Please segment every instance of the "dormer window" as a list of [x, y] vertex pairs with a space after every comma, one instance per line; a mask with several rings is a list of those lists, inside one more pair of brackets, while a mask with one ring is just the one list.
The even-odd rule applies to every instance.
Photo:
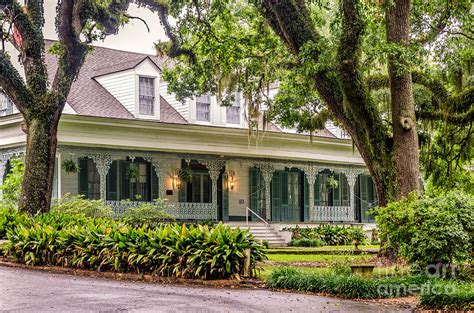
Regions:
[[5, 116], [13, 114], [13, 104], [11, 100], [2, 92], [0, 90], [0, 116]]
[[139, 115], [154, 115], [155, 90], [154, 85], [154, 78], [139, 76]]
[[232, 106], [227, 107], [226, 118], [227, 123], [238, 124], [240, 124], [240, 115], [241, 97], [241, 93], [236, 91], [235, 96], [235, 100]]
[[205, 121], [209, 122], [210, 120], [210, 114], [211, 96], [209, 95], [201, 95], [203, 96], [198, 96], [196, 99], [196, 120], [199, 121]]

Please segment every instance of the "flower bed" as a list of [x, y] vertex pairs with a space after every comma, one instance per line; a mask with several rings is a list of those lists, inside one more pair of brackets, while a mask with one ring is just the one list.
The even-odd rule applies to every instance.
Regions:
[[92, 218], [55, 212], [39, 215], [31, 219], [24, 215], [9, 211], [0, 211], [0, 231], [7, 235], [9, 243], [5, 251], [7, 255], [23, 263], [33, 265], [52, 265], [104, 271], [129, 272], [191, 278], [216, 279], [242, 275], [244, 271], [245, 250], [250, 250], [250, 269], [255, 269], [256, 263], [265, 258], [263, 246], [257, 243], [249, 231], [233, 230], [222, 224], [213, 227], [198, 225], [194, 226], [180, 225], [174, 223], [153, 228], [148, 226], [134, 227], [124, 222], [106, 218]]

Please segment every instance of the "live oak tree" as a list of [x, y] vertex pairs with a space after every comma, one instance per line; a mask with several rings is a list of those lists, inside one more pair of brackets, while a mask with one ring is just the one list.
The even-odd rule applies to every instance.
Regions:
[[[16, 0], [0, 0], [1, 13], [0, 13], [2, 48], [0, 52], [0, 86], [3, 91], [14, 103], [24, 118], [24, 130], [27, 136], [25, 164], [25, 171], [19, 205], [19, 209], [31, 214], [48, 211], [50, 207], [54, 164], [57, 145], [57, 133], [58, 123], [72, 84], [78, 73], [89, 49], [88, 44], [94, 40], [99, 39], [110, 33], [114, 33], [129, 17], [126, 13], [129, 1], [111, 0], [59, 0], [57, 6], [56, 29], [59, 40], [50, 50], [58, 57], [58, 66], [53, 79], [49, 82], [45, 58], [45, 46], [42, 29], [44, 25], [44, 15], [43, 0], [27, 0], [23, 6]], [[19, 59], [24, 69], [25, 81], [14, 66], [5, 48], [8, 41], [19, 52]]]
[[[377, 191], [380, 206], [420, 188], [419, 140], [418, 125], [420, 121], [432, 121], [466, 127], [472, 123], [474, 112], [472, 107], [474, 91], [471, 83], [459, 89], [450, 89], [433, 73], [441, 65], [435, 60], [432, 44], [442, 45], [454, 37], [472, 40], [472, 15], [469, 15], [470, 1], [437, 0], [433, 1], [407, 0], [367, 1], [359, 0], [315, 1], [280, 0], [276, 1], [206, 1], [179, 0], [168, 2], [159, 8], [162, 19], [172, 15], [177, 25], [165, 28], [171, 41], [158, 43], [157, 52], [175, 57], [175, 61], [164, 73], [164, 77], [180, 99], [209, 92], [216, 94], [223, 105], [230, 105], [236, 90], [241, 91], [249, 108], [248, 116], [250, 129], [258, 130], [260, 123], [273, 119], [285, 126], [313, 132], [323, 127], [328, 118], [334, 121], [348, 132], [368, 167]], [[269, 89], [274, 82], [279, 82], [279, 92], [273, 100], [269, 95]], [[419, 87], [427, 101], [414, 98]], [[467, 58], [471, 63], [472, 53]]]
[[[322, 127], [329, 117], [349, 132], [371, 173], [381, 205], [418, 187], [417, 115], [424, 119], [468, 125], [473, 116], [472, 86], [468, 84], [459, 90], [449, 90], [425, 69], [426, 43], [436, 42], [439, 35], [472, 37], [472, 22], [468, 17], [470, 1], [415, 1], [413, 6], [406, 0], [384, 1], [306, 1], [288, 0], [251, 2], [219, 0], [208, 1], [186, 0], [139, 0], [133, 1], [156, 12], [170, 41], [157, 44], [157, 50], [175, 58], [175, 62], [163, 75], [179, 98], [210, 92], [217, 94], [224, 106], [232, 101], [234, 91], [241, 90], [249, 107], [250, 129], [259, 129], [259, 125], [273, 118], [304, 131], [314, 131]], [[24, 116], [27, 136], [26, 171], [19, 208], [32, 213], [49, 210], [51, 196], [57, 127], [70, 87], [78, 73], [88, 50], [88, 43], [111, 32], [127, 19], [126, 10], [129, 0], [62, 0], [58, 2], [56, 24], [59, 40], [52, 50], [58, 57], [58, 68], [53, 80], [49, 83], [44, 58], [45, 50], [42, 29], [44, 22], [43, 1], [29, 0], [21, 7], [16, 0], [0, 0], [2, 29], [0, 38], [11, 41], [19, 52], [25, 72], [26, 82], [16, 71], [4, 50], [0, 54], [0, 86]], [[429, 105], [416, 108], [412, 91], [414, 82], [421, 85], [431, 94]], [[269, 97], [269, 86], [278, 81], [281, 89], [275, 100]], [[175, 19], [174, 27], [168, 21], [169, 15]], [[385, 96], [387, 87], [390, 91], [388, 102]]]

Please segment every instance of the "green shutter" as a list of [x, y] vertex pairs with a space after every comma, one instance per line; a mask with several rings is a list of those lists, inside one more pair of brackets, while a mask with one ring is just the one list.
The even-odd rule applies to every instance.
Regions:
[[159, 180], [154, 167], [153, 165], [150, 166], [151, 176], [151, 199], [152, 201], [159, 198]]
[[309, 185], [307, 179], [306, 174], [303, 174], [303, 178], [304, 182], [303, 187], [303, 211], [304, 209], [303, 216], [303, 220], [304, 222], [308, 222], [310, 220], [309, 215]]
[[127, 171], [129, 167], [129, 163], [126, 161], [121, 161], [119, 162], [120, 166], [119, 176], [120, 178], [120, 200], [125, 200], [130, 199], [131, 201], [130, 186], [130, 181], [127, 177]]
[[58, 197], [58, 160], [59, 159], [55, 158], [54, 169], [53, 180], [52, 193], [52, 197], [53, 199], [57, 199]]
[[223, 175], [222, 173], [222, 220], [224, 221], [228, 221], [229, 219], [229, 198], [228, 179], [228, 175], [224, 173]]
[[333, 175], [335, 179], [338, 183], [338, 186], [332, 190], [333, 200], [333, 206], [339, 206], [341, 205], [340, 200], [341, 181], [340, 176], [342, 175], [338, 174], [333, 174]]
[[250, 168], [250, 208], [254, 211], [258, 213], [259, 212], [258, 203], [258, 194], [260, 177], [260, 173], [258, 169], [254, 168]]
[[359, 176], [360, 186], [360, 198], [361, 218], [362, 222], [368, 222], [368, 217], [367, 212], [368, 206], [367, 204], [369, 199], [368, 198], [368, 188], [367, 183], [368, 183], [366, 175], [361, 175]]
[[292, 214], [290, 214], [289, 201], [289, 173], [285, 171], [286, 172], [280, 172], [280, 189], [279, 189], [281, 197], [281, 201], [280, 214], [281, 220], [286, 221], [291, 220]]
[[272, 221], [281, 221], [281, 188], [281, 177], [280, 172], [275, 172], [274, 171], [271, 186], [272, 184], [271, 197], [271, 211]]
[[82, 195], [86, 198], [88, 198], [89, 194], [88, 185], [88, 159], [81, 158], [78, 163], [79, 163], [78, 184], [78, 195]]
[[318, 174], [316, 178], [316, 180], [314, 186], [314, 206], [319, 206], [320, 204], [320, 194], [321, 190], [320, 185], [320, 174]]
[[339, 180], [341, 188], [341, 206], [348, 206], [350, 205], [348, 184], [345, 174], [341, 174], [340, 176], [340, 180]]
[[109, 170], [107, 174], [107, 200], [118, 200], [117, 179], [117, 177], [118, 161], [114, 160], [111, 165]]

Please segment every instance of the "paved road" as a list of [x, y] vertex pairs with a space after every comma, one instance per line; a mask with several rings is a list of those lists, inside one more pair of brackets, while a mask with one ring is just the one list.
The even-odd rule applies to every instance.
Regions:
[[109, 312], [118, 311], [151, 312], [305, 312], [380, 312], [395, 311], [395, 307], [381, 307], [376, 305], [309, 295], [279, 292], [259, 289], [221, 289], [173, 285], [153, 284], [139, 282], [119, 281], [97, 278], [92, 278], [19, 269], [0, 267], [0, 311], [35, 312], [87, 312], [96, 311]]

